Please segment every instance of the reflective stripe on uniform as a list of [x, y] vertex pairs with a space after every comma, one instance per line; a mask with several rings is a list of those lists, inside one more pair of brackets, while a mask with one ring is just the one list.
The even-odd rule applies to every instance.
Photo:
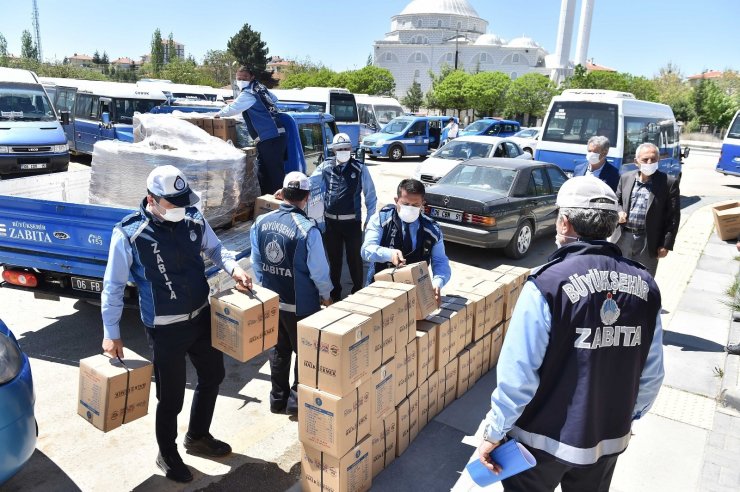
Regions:
[[356, 215], [354, 214], [334, 215], [334, 214], [325, 213], [324, 216], [331, 219], [336, 220], [356, 220]]
[[624, 451], [627, 447], [631, 436], [631, 431], [619, 438], [601, 440], [597, 445], [590, 448], [580, 448], [569, 445], [543, 435], [528, 432], [514, 425], [509, 434], [523, 444], [544, 451], [557, 458], [572, 464], [584, 466], [596, 463], [602, 456], [618, 454]]
[[155, 316], [153, 321], [155, 326], [158, 325], [168, 325], [184, 321], [186, 321], [195, 317], [208, 305], [208, 301], [205, 304], [196, 310], [190, 313], [184, 314], [175, 315]]
[[289, 312], [295, 313], [296, 311], [296, 305], [294, 304], [289, 304], [281, 302], [279, 302], [279, 310]]

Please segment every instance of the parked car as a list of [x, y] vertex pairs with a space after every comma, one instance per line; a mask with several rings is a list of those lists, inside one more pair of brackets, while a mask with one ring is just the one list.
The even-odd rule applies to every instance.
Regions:
[[460, 163], [437, 183], [426, 190], [426, 213], [436, 219], [444, 234], [444, 240], [484, 248], [504, 248], [504, 253], [511, 258], [521, 258], [527, 254], [536, 235], [553, 230], [557, 217], [556, 195], [567, 177], [559, 167], [548, 163], [518, 159], [486, 159], [471, 159]]
[[31, 370], [28, 358], [22, 351], [13, 334], [0, 319], [0, 409], [0, 478], [0, 486], [12, 477], [29, 460], [35, 449], [38, 432], [34, 415], [35, 398]]
[[387, 157], [394, 161], [399, 161], [405, 156], [426, 156], [431, 151], [439, 147], [442, 130], [450, 117], [445, 116], [419, 116], [409, 115], [395, 118], [385, 125], [380, 132], [374, 133], [364, 138], [361, 144], [361, 151], [372, 158], [381, 157]]
[[532, 127], [530, 128], [522, 129], [511, 137], [511, 140], [518, 144], [523, 151], [528, 152], [533, 155], [537, 147], [537, 139], [541, 129], [538, 127]]
[[437, 150], [428, 158], [418, 165], [413, 176], [426, 184], [433, 184], [455, 167], [461, 161], [476, 158], [503, 157], [532, 159], [532, 155], [523, 153], [522, 149], [515, 143], [509, 139], [486, 136], [469, 136], [456, 138]]
[[505, 137], [506, 136], [512, 136], [520, 130], [520, 123], [513, 120], [507, 120], [496, 118], [483, 118], [472, 123], [460, 131], [458, 136], [481, 135]]

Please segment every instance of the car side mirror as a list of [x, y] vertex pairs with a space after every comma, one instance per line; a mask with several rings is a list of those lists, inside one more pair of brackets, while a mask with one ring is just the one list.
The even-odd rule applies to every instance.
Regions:
[[68, 111], [60, 111], [59, 116], [60, 121], [63, 126], [69, 125], [70, 123], [70, 112]]
[[103, 112], [101, 116], [103, 124], [108, 125], [110, 124], [110, 114], [107, 112]]
[[684, 158], [688, 158], [690, 153], [690, 148], [686, 147], [687, 148], [684, 148], [681, 154], [682, 157]]

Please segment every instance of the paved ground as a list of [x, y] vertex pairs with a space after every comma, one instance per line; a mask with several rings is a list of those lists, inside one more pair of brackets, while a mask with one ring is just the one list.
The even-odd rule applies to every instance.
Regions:
[[[213, 434], [229, 440], [236, 453], [218, 462], [185, 455], [184, 460], [197, 470], [194, 483], [181, 487], [168, 482], [153, 464], [156, 451], [153, 436], [153, 400], [148, 416], [104, 435], [75, 414], [78, 360], [100, 351], [100, 315], [97, 307], [65, 298], [57, 302], [34, 299], [31, 294], [0, 289], [3, 320], [18, 334], [22, 345], [32, 358], [37, 397], [37, 416], [41, 432], [37, 451], [26, 469], [4, 486], [3, 490], [240, 490], [281, 491], [295, 485], [299, 472], [296, 423], [285, 416], [271, 415], [267, 409], [268, 372], [264, 356], [243, 364], [228, 360], [227, 375], [217, 406]], [[716, 301], [740, 264], [734, 260], [733, 245], [720, 242], [711, 233], [711, 215], [705, 207], [710, 202], [737, 196], [740, 179], [718, 175], [713, 170], [717, 155], [696, 150], [687, 161], [682, 184], [683, 219], [676, 251], [662, 261], [657, 276], [663, 295], [667, 380], [654, 410], [635, 426], [635, 438], [618, 465], [613, 491], [652, 490], [736, 490], [740, 456], [740, 423], [731, 410], [718, 406], [717, 399], [723, 387], [735, 387], [738, 377], [737, 357], [728, 357], [721, 351], [730, 331], [729, 312]], [[480, 380], [475, 387], [431, 422], [403, 455], [376, 479], [373, 490], [448, 490], [454, 486], [474, 448], [462, 442], [463, 437], [475, 434], [486, 411], [495, 379], [495, 370]], [[398, 181], [412, 172], [417, 160], [398, 163], [368, 163], [379, 190], [379, 203], [390, 203]], [[490, 269], [509, 261], [496, 252], [450, 244], [447, 251], [453, 260]], [[126, 311], [124, 336], [128, 346], [140, 353], [147, 354], [145, 337], [136, 312]], [[536, 267], [553, 249], [551, 237], [536, 241], [531, 255], [518, 263]], [[180, 433], [186, 431], [187, 411], [180, 418]], [[192, 390], [187, 387], [185, 408], [189, 407]], [[733, 341], [740, 340], [740, 329], [734, 327]]]

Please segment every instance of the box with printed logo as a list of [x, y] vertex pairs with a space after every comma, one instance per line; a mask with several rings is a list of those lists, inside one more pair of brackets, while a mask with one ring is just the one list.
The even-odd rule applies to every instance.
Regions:
[[387, 281], [399, 283], [405, 283], [416, 287], [416, 320], [422, 320], [438, 307], [432, 283], [432, 279], [426, 262], [419, 262], [400, 267], [389, 268], [375, 274], [374, 279], [377, 281]]
[[401, 351], [396, 353], [395, 360], [396, 392], [395, 390], [395, 404], [398, 404], [412, 392], [416, 389], [418, 381], [417, 378], [417, 349], [415, 341], [405, 345]]
[[397, 421], [397, 415], [395, 409], [389, 414], [381, 418], [371, 434], [372, 438], [372, 458], [373, 478], [379, 474], [384, 469], [395, 459], [396, 455]]
[[[396, 349], [396, 340], [398, 339], [401, 328], [402, 318], [398, 316], [397, 312], [401, 305], [400, 301], [379, 296], [374, 296], [363, 294], [362, 290], [357, 293], [350, 295], [338, 304], [350, 303], [356, 306], [363, 306], [359, 308], [352, 307], [345, 310], [375, 318], [374, 325], [379, 318], [381, 324], [380, 359], [381, 364], [385, 363], [395, 355]], [[378, 350], [378, 346], [374, 346], [374, 352]], [[367, 312], [360, 312], [364, 309]], [[373, 312], [372, 317], [369, 313]]]
[[298, 349], [299, 381], [303, 384], [339, 396], [344, 396], [362, 383], [370, 380], [372, 375], [371, 362], [371, 354], [372, 350], [370, 338], [372, 327], [371, 318], [337, 309], [324, 309], [298, 322]]
[[409, 438], [410, 428], [410, 415], [409, 413], [410, 403], [408, 398], [406, 398], [396, 407], [397, 423], [396, 454], [397, 458], [401, 456], [403, 452], [407, 449], [410, 442]]
[[409, 443], [411, 443], [418, 435], [420, 429], [419, 424], [419, 394], [418, 388], [408, 395], [409, 404]]
[[497, 365], [503, 343], [504, 323], [500, 323], [500, 324], [496, 326], [492, 332], [491, 355], [491, 359], [490, 361], [491, 367], [495, 367]]
[[[370, 366], [373, 371], [389, 359], [383, 359], [383, 323], [381, 310], [368, 305], [350, 302], [351, 296], [344, 300], [331, 305], [328, 309], [338, 309], [347, 312], [367, 316], [370, 320], [370, 332], [371, 356]], [[390, 350], [385, 351], [390, 353]]]
[[458, 368], [459, 364], [458, 358], [454, 358], [445, 366], [444, 370], [439, 373], [438, 403], [438, 410], [440, 411], [448, 406], [456, 399], [457, 393]]
[[395, 410], [396, 401], [395, 400], [396, 381], [395, 374], [395, 361], [393, 358], [385, 364], [381, 366], [373, 373], [372, 382], [370, 419], [371, 417], [371, 433], [375, 433], [383, 418]]
[[80, 365], [78, 397], [78, 414], [104, 433], [147, 415], [151, 380], [153, 366], [150, 362], [126, 348], [124, 352], [125, 357], [122, 364], [117, 358], [111, 358], [101, 353], [81, 360]]
[[484, 345], [483, 340], [479, 340], [479, 341], [469, 346], [471, 359], [470, 362], [470, 377], [468, 387], [468, 389], [472, 388], [475, 384], [488, 369], [484, 371], [483, 364], [484, 358], [483, 353]]
[[331, 456], [340, 457], [364, 439], [370, 432], [370, 416], [372, 381], [368, 380], [344, 396], [340, 397], [300, 384], [298, 388], [298, 402], [299, 440], [304, 443]]
[[[394, 298], [400, 297], [403, 301], [403, 308], [409, 320], [409, 326], [412, 326], [414, 321], [416, 320], [416, 306], [417, 302], [416, 287], [410, 284], [387, 281], [375, 281], [368, 287], [381, 289], [381, 295], [385, 295]], [[402, 297], [399, 293], [393, 291], [400, 291], [406, 295]], [[409, 335], [409, 342], [412, 335]]]
[[231, 141], [235, 147], [237, 142], [236, 120], [229, 118], [212, 119], [213, 131], [212, 135], [226, 142]]
[[457, 357], [458, 361], [456, 391], [456, 398], [460, 398], [469, 388], [471, 363], [471, 350], [467, 347]]
[[268, 213], [278, 209], [283, 202], [277, 199], [271, 194], [267, 194], [256, 198], [254, 209], [254, 217], [255, 219], [260, 215]]
[[417, 322], [417, 329], [428, 332], [433, 329], [436, 331], [436, 337], [434, 366], [429, 366], [429, 372], [438, 370], [446, 365], [451, 358], [450, 351], [455, 346], [450, 321], [448, 318], [432, 315], [425, 320]]
[[[412, 294], [401, 289], [392, 288], [381, 286], [376, 282], [370, 286], [362, 289], [353, 295], [362, 296], [363, 302], [369, 297], [379, 302], [383, 300], [392, 302], [393, 321], [396, 323], [398, 330], [395, 337], [395, 351], [398, 351], [411, 340], [409, 328], [413, 326], [414, 316], [409, 314], [409, 298]], [[406, 286], [406, 284], [396, 284], [394, 285]], [[386, 285], [391, 283], [384, 282]]]
[[427, 422], [432, 421], [434, 417], [438, 414], [441, 409], [439, 406], [439, 385], [440, 379], [439, 374], [444, 371], [435, 371], [434, 373], [430, 374], [427, 380], [428, 392], [428, 403]]
[[306, 492], [365, 492], [371, 489], [372, 481], [372, 439], [368, 436], [340, 458], [329, 455], [317, 449], [306, 443], [301, 443], [301, 491]]
[[[439, 309], [432, 313], [436, 316], [449, 319], [451, 336], [449, 353], [451, 358], [455, 356], [465, 348], [466, 333], [465, 330], [465, 313], [452, 309]], [[460, 308], [459, 304], [454, 306]]]
[[253, 358], [275, 345], [277, 341], [279, 310], [279, 297], [277, 293], [260, 286], [254, 286], [251, 292], [243, 292], [233, 289], [219, 293], [211, 297], [211, 332], [212, 346], [239, 361], [244, 362]]
[[531, 273], [530, 269], [523, 267], [502, 264], [491, 271], [493, 272], [503, 274], [507, 274], [515, 276], [517, 278], [516, 282], [522, 287]]
[[457, 311], [461, 318], [459, 322], [460, 328], [464, 335], [464, 346], [468, 345], [474, 341], [474, 327], [476, 306], [477, 302], [472, 299], [456, 295], [451, 295], [447, 296], [443, 296], [440, 308]]
[[[443, 297], [444, 302], [451, 302], [459, 304], [464, 303], [468, 308], [466, 318], [472, 318], [472, 340], [480, 339], [486, 331], [486, 321], [485, 317], [486, 311], [486, 296], [470, 292], [465, 292], [458, 289], [448, 290], [447, 295]], [[466, 323], [471, 323], [468, 319]], [[489, 327], [488, 332], [491, 332]]]
[[426, 380], [419, 384], [418, 390], [419, 408], [419, 422], [418, 427], [419, 433], [426, 426], [428, 422], [429, 402], [429, 382], [430, 381]]
[[482, 344], [482, 375], [486, 373], [490, 370], [492, 366], [491, 361], [491, 353], [492, 333], [489, 333], [480, 340]]
[[[424, 321], [416, 322], [417, 329], [416, 333], [417, 353], [417, 380], [422, 381], [426, 380], [429, 374], [435, 370], [437, 335], [437, 325]], [[418, 329], [420, 324], [426, 329]]]
[[[487, 333], [497, 324], [504, 320], [504, 311], [506, 303], [506, 286], [496, 281], [488, 280], [474, 280], [465, 282], [458, 287], [458, 291], [474, 293], [485, 297], [485, 304], [484, 331], [480, 334], [480, 338]], [[473, 338], [479, 333], [475, 332]]]
[[719, 202], [712, 207], [714, 222], [717, 234], [721, 240], [735, 240], [740, 234], [740, 201], [734, 200]]

